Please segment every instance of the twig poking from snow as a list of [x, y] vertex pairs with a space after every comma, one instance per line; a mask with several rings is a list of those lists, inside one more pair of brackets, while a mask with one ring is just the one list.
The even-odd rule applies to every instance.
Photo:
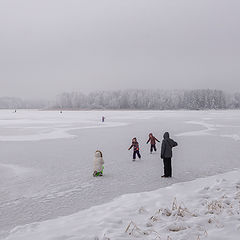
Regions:
[[132, 223], [132, 220], [127, 227], [125, 231], [125, 233], [127, 233]]
[[176, 210], [178, 207], [176, 198], [175, 197], [172, 205], [172, 211]]
[[[145, 231], [144, 231], [137, 226], [132, 220], [127, 227], [125, 231], [125, 233], [128, 233], [130, 235], [134, 235], [134, 232], [136, 232], [143, 235], [149, 235], [149, 232]], [[132, 226], [132, 230], [131, 228]]]

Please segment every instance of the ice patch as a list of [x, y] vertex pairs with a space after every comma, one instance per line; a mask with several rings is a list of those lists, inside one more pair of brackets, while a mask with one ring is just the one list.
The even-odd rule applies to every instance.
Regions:
[[216, 127], [213, 125], [208, 123], [195, 121], [188, 121], [185, 123], [190, 124], [199, 125], [204, 127], [206, 129], [195, 131], [185, 132], [177, 134], [175, 135], [179, 137], [184, 136], [200, 136], [211, 135], [211, 133], [209, 132], [216, 130]]
[[34, 132], [30, 134], [24, 135], [4, 135], [0, 136], [0, 141], [31, 141], [50, 140], [68, 138], [73, 138], [77, 137], [77, 136], [70, 132], [77, 130], [87, 129], [102, 128], [119, 127], [128, 125], [127, 123], [117, 122], [110, 122], [108, 123], [103, 123], [105, 124], [100, 123], [96, 125], [89, 126], [85, 126], [81, 127], [81, 126], [72, 127], [60, 126], [55, 128], [47, 127], [32, 127], [34, 126], [29, 127], [25, 127], [25, 129], [30, 129], [35, 130], [35, 134]]

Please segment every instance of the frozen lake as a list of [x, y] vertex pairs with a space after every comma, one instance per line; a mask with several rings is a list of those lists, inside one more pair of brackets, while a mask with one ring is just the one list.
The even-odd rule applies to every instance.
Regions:
[[[127, 193], [148, 191], [169, 185], [176, 182], [188, 181], [200, 177], [226, 172], [240, 167], [239, 151], [240, 129], [240, 111], [234, 111], [103, 111], [75, 111], [66, 111], [61, 114], [57, 111], [30, 111], [24, 110], [14, 113], [9, 110], [1, 110], [0, 115], [0, 231], [2, 236], [15, 226], [54, 218], [58, 216], [67, 215], [109, 201], [118, 196]], [[158, 152], [150, 156], [149, 151], [150, 146], [145, 144], [151, 131], [161, 141], [164, 131], [169, 131], [172, 137], [179, 143], [179, 147], [174, 150], [173, 169], [173, 179], [161, 179], [163, 165]], [[96, 149], [102, 150], [105, 163], [104, 178], [92, 178], [93, 158]], [[137, 137], [140, 144], [142, 160], [132, 163], [132, 151], [127, 151], [133, 137]], [[100, 123], [102, 115], [106, 117], [106, 123]], [[158, 150], [161, 144], [157, 144]]]

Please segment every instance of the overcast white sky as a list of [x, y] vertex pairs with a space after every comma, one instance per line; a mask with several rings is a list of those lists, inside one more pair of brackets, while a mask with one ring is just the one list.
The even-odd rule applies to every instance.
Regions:
[[78, 91], [87, 92], [97, 90], [105, 90], [135, 88], [181, 89], [186, 88], [216, 88], [231, 91], [240, 91], [240, 0], [235, 0], [0, 0], [0, 96], [41, 97], [52, 97], [64, 91]]

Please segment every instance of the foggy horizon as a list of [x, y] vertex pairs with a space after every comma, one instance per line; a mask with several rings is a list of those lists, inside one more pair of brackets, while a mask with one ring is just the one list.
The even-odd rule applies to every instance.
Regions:
[[165, 92], [163, 91], [170, 92], [181, 92], [181, 91], [185, 92], [190, 91], [188, 92], [195, 91], [202, 91], [206, 90], [215, 91], [222, 91], [224, 94], [232, 96], [234, 94], [240, 94], [240, 91], [235, 90], [229, 91], [216, 88], [194, 88], [190, 89], [185, 88], [171, 89], [166, 89], [168, 88], [162, 89], [158, 88], [158, 89], [145, 88], [139, 89], [141, 88], [136, 89], [132, 88], [128, 88], [124, 89], [107, 89], [109, 90], [104, 89], [88, 91], [84, 91], [86, 92], [76, 90], [68, 91], [64, 90], [53, 95], [47, 96], [33, 96], [29, 95], [24, 96], [18, 95], [13, 96], [11, 95], [0, 95], [0, 98], [12, 98], [30, 101], [48, 101], [52, 102], [54, 101], [60, 96], [65, 93], [70, 94], [78, 93], [83, 94], [86, 96], [90, 96], [88, 95], [100, 92], [112, 93], [120, 91], [124, 93], [130, 91], [148, 91]]
[[111, 91], [115, 90], [136, 89], [216, 89], [228, 92], [240, 92], [240, 36], [239, 27], [240, 17], [239, 12], [240, 2], [233, 0], [192, 1], [188, 0], [178, 1], [158, 1], [134, 0], [130, 1], [112, 0], [95, 1], [97, 0], [70, 1], [58, 0], [33, 2], [29, 0], [16, 1], [2, 0], [0, 4], [0, 81], [1, 85], [0, 97], [16, 97], [32, 99], [52, 99], [63, 92], [78, 92], [87, 93], [102, 90]]

